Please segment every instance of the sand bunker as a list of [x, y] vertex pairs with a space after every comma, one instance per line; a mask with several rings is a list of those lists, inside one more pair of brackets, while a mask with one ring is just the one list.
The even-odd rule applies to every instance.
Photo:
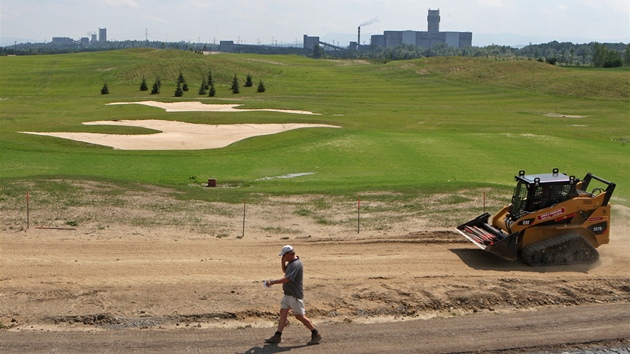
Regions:
[[313, 115], [320, 115], [309, 111], [295, 110], [263, 109], [235, 109], [242, 105], [236, 104], [204, 104], [198, 101], [186, 102], [171, 102], [169, 103], [153, 101], [142, 101], [140, 102], [117, 102], [107, 104], [109, 105], [122, 105], [137, 104], [160, 108], [164, 109], [167, 112], [193, 112], [191, 111], [200, 112], [241, 112], [264, 111], [298, 114]]
[[275, 134], [295, 129], [320, 127], [329, 128], [341, 128], [337, 126], [321, 124], [243, 124], [219, 125], [195, 124], [175, 121], [153, 120], [119, 120], [115, 121], [102, 121], [84, 122], [85, 125], [106, 125], [142, 127], [161, 131], [160, 133], [152, 134], [133, 135], [59, 132], [50, 133], [44, 132], [23, 132], [23, 133], [56, 137], [111, 147], [122, 150], [197, 150], [223, 148], [233, 143], [250, 137]]
[[577, 115], [570, 115], [554, 113], [545, 113], [544, 116], [556, 118], [584, 118], [587, 116]]
[[[250, 137], [275, 134], [290, 130], [316, 127], [341, 128], [338, 126], [319, 124], [251, 124], [211, 125], [159, 120], [118, 120], [114, 121], [102, 121], [84, 122], [85, 125], [112, 125], [142, 127], [161, 131], [156, 134], [126, 135], [116, 134], [78, 133], [60, 132], [56, 133], [36, 132], [23, 132], [21, 133], [49, 136], [85, 142], [92, 144], [107, 146], [122, 150], [197, 150], [223, 148], [233, 143]], [[240, 104], [204, 104], [198, 101], [169, 103], [154, 101], [143, 101], [141, 102], [114, 102], [107, 105], [120, 105], [137, 104], [160, 108], [168, 112], [238, 112], [267, 111], [296, 114], [320, 115], [312, 112], [296, 110], [260, 109], [236, 109]]]

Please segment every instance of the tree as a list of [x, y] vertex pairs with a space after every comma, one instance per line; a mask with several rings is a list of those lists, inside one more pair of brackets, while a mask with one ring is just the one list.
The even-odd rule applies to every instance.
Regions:
[[104, 83], [104, 85], [101, 90], [101, 93], [102, 95], [109, 94], [109, 91], [107, 83]]
[[211, 70], [209, 70], [207, 82], [208, 88], [206, 89], [209, 89], [209, 85], [210, 86], [214, 84]]
[[142, 81], [140, 87], [140, 91], [147, 91], [148, 89], [147, 82], [146, 84], [146, 80], [143, 76]]
[[593, 60], [593, 65], [596, 67], [602, 67], [604, 66], [607, 49], [606, 48], [603, 44], [595, 42], [593, 46], [594, 47]]
[[237, 77], [237, 75], [235, 74], [233, 79], [231, 89], [234, 95], [240, 93], [240, 89]]
[[551, 65], [556, 65], [557, 61], [558, 60], [554, 57], [550, 57], [546, 58], [545, 62]]
[[624, 59], [623, 57], [624, 65], [626, 66], [630, 66], [630, 44], [628, 44], [624, 52]]
[[214, 97], [216, 95], [216, 91], [213, 83], [211, 83], [209, 89], [209, 91], [208, 96], [210, 97]]
[[619, 67], [623, 65], [622, 57], [620, 52], [616, 50], [607, 48], [606, 45], [598, 43], [594, 43], [593, 65], [596, 67], [605, 67], [603, 68]]
[[202, 82], [200, 86], [199, 91], [198, 90], [199, 95], [205, 95], [207, 93], [208, 87], [207, 83], [205, 79], [206, 78], [202, 79]]
[[324, 55], [324, 49], [318, 44], [316, 44], [313, 49], [313, 58], [318, 59], [323, 57]]
[[265, 85], [264, 84], [262, 80], [260, 80], [260, 81], [257, 88], [257, 92], [261, 93], [266, 91]]
[[252, 87], [253, 85], [252, 79], [252, 75], [250, 74], [248, 74], [246, 78], [246, 81], [244, 86], [247, 87]]
[[178, 81], [176, 90], [174, 94], [175, 97], [182, 97], [183, 95], [183, 91], [180, 83]]
[[186, 82], [184, 82], [182, 86], [182, 90], [186, 92], [190, 91], [189, 90], [189, 88]]
[[609, 50], [606, 56], [606, 59], [604, 65], [605, 68], [618, 67], [624, 66], [623, 65], [623, 61], [621, 53], [615, 50]]
[[186, 81], [181, 71], [180, 71], [177, 81], [178, 84], [184, 84]]
[[160, 92], [161, 85], [161, 81], [159, 77], [157, 77], [153, 85], [151, 92], [151, 94], [159, 94]]

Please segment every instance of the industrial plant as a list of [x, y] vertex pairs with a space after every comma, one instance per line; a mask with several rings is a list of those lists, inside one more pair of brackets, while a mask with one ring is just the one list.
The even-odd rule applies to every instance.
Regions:
[[98, 40], [96, 33], [91, 33], [91, 38], [87, 37], [82, 37], [78, 42], [71, 38], [67, 37], [53, 37], [51, 44], [64, 45], [76, 44], [87, 45], [97, 43], [103, 43], [107, 42], [107, 28], [99, 28], [98, 35]]
[[[439, 31], [440, 19], [439, 9], [435, 10], [429, 9], [427, 18], [428, 26], [427, 31], [401, 30], [403, 31], [386, 31], [382, 34], [371, 36], [370, 47], [393, 47], [404, 44], [407, 44], [424, 48], [430, 48], [438, 44], [443, 43], [451, 47], [460, 48], [472, 46], [472, 32], [443, 32]], [[318, 37], [311, 37], [304, 34], [304, 49], [312, 49], [315, 45], [319, 44], [331, 49], [342, 49], [325, 42], [321, 42]], [[361, 25], [358, 29], [356, 42], [350, 42], [349, 49], [359, 50], [366, 45], [361, 45]]]
[[[363, 50], [382, 48], [390, 48], [402, 45], [410, 45], [427, 49], [439, 44], [445, 44], [451, 47], [460, 48], [472, 46], [472, 32], [440, 31], [440, 9], [434, 10], [429, 9], [427, 19], [427, 31], [405, 30], [388, 30], [380, 34], [371, 35], [369, 44], [361, 43], [361, 27], [375, 23], [376, 19], [360, 24], [357, 29], [357, 42], [351, 41], [347, 47], [343, 47], [323, 41], [317, 36], [304, 35], [301, 48], [296, 41], [295, 46], [277, 46], [277, 44], [265, 45], [252, 45], [237, 43], [231, 40], [221, 40], [218, 45], [216, 43], [210, 44], [197, 43], [191, 47], [189, 43], [184, 45], [190, 48], [201, 48], [200, 51], [211, 50], [218, 50], [224, 52], [252, 52], [275, 53], [279, 50], [304, 50], [311, 54], [316, 47], [326, 51]], [[107, 28], [98, 28], [98, 37], [96, 32], [90, 33], [91, 38], [85, 37], [78, 40], [66, 37], [53, 37], [51, 44], [53, 48], [76, 47], [102, 47], [108, 45]], [[148, 36], [142, 45], [166, 47], [165, 42], [149, 42]]]

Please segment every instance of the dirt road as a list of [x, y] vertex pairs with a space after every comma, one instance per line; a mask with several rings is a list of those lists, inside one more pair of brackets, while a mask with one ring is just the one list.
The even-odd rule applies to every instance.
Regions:
[[[371, 352], [400, 347], [422, 352], [476, 351], [531, 347], [537, 343], [554, 345], [629, 338], [630, 271], [629, 208], [617, 207], [610, 244], [600, 247], [600, 262], [589, 266], [533, 268], [522, 263], [505, 261], [485, 253], [448, 229], [404, 220], [394, 224], [385, 232], [374, 229], [359, 233], [301, 219], [298, 213], [286, 213], [287, 203], [278, 203], [258, 213], [252, 211], [246, 236], [223, 236], [217, 231], [194, 232], [188, 225], [137, 227], [120, 215], [131, 215], [138, 210], [101, 209], [100, 215], [87, 207], [80, 210], [94, 221], [67, 230], [5, 227], [0, 234], [0, 338], [8, 351], [36, 351], [48, 344], [62, 345], [62, 352], [83, 348], [134, 351], [158, 351], [158, 344], [170, 349], [180, 345], [192, 351], [206, 351], [210, 347], [224, 348], [216, 352], [272, 352], [285, 350]], [[314, 349], [301, 347], [307, 333], [295, 319], [285, 331], [287, 341], [277, 348], [262, 347], [259, 340], [273, 333], [279, 305], [281, 288], [263, 289], [262, 279], [281, 278], [278, 250], [290, 242], [304, 262], [307, 314], [327, 333], [323, 344]], [[115, 215], [117, 222], [103, 228], [107, 215]], [[269, 225], [290, 225], [290, 228], [268, 228]], [[196, 224], [203, 218], [189, 217]], [[219, 212], [216, 221], [224, 223]], [[235, 217], [223, 214], [226, 221]], [[2, 225], [14, 225], [4, 219]]]
[[269, 330], [257, 328], [193, 330], [189, 329], [148, 331], [131, 330], [96, 332], [0, 332], [0, 351], [5, 353], [46, 352], [81, 353], [136, 352], [167, 353], [185, 352], [214, 353], [273, 353], [289, 351], [304, 353], [384, 353], [388, 352], [429, 353], [474, 352], [529, 352], [543, 349], [557, 351], [573, 348], [598, 347], [596, 343], [588, 343], [606, 339], [618, 348], [630, 347], [630, 341], [609, 341], [613, 339], [627, 337], [630, 327], [630, 304], [610, 304], [604, 305], [548, 309], [543, 311], [512, 313], [503, 315], [485, 314], [429, 320], [413, 320], [383, 324], [360, 325], [334, 324], [319, 326], [326, 339], [320, 345], [306, 346], [307, 333], [293, 329], [284, 334], [283, 342], [277, 345], [263, 344], [261, 339], [269, 334]]

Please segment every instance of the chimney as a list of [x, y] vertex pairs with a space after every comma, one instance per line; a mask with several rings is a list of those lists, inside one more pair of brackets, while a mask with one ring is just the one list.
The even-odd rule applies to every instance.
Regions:
[[361, 28], [359, 25], [358, 30], [357, 46], [357, 50], [360, 46], [360, 42], [361, 32]]

